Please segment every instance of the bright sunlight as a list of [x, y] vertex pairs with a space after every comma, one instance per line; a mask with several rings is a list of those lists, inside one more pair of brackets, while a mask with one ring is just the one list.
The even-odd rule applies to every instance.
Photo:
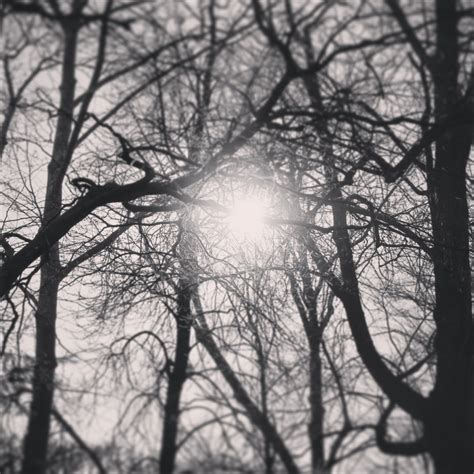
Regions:
[[267, 208], [268, 207], [264, 200], [259, 196], [240, 199], [233, 204], [228, 219], [228, 224], [229, 230], [233, 237], [240, 241], [244, 241], [256, 243], [264, 238], [265, 228], [265, 219]]

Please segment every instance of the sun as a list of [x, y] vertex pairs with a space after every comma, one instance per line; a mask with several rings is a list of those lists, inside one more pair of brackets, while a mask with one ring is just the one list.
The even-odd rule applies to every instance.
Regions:
[[217, 257], [217, 259], [236, 258], [249, 265], [260, 261], [269, 258], [275, 248], [282, 242], [281, 235], [281, 230], [275, 223], [277, 217], [281, 217], [285, 211], [280, 194], [272, 182], [252, 181], [251, 177], [243, 176], [238, 179], [234, 177], [227, 177], [207, 183], [207, 187], [201, 190], [200, 198], [216, 204], [212, 209], [202, 206], [194, 207], [193, 219], [196, 231], [202, 239], [204, 252], [210, 257]]
[[245, 241], [256, 242], [264, 238], [265, 230], [265, 219], [267, 211], [267, 206], [264, 200], [258, 197], [247, 197], [236, 200], [231, 207], [227, 221], [230, 234], [240, 241]]

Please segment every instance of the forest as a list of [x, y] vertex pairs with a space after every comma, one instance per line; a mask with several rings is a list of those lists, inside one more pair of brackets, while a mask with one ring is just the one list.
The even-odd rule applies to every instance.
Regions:
[[474, 348], [472, 306], [474, 134], [474, 2], [466, 0], [2, 0], [0, 12], [0, 474], [239, 474], [472, 474], [474, 470]]

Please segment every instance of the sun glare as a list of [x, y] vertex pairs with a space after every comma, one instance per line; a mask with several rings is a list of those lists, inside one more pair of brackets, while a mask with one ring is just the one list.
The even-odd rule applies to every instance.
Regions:
[[235, 202], [231, 208], [228, 220], [229, 230], [231, 234], [239, 240], [255, 242], [263, 239], [265, 228], [265, 224], [266, 206], [264, 200], [256, 198], [243, 198]]

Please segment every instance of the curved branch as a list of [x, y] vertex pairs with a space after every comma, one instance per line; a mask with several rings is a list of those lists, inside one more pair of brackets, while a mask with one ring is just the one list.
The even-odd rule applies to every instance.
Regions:
[[426, 451], [426, 443], [423, 437], [417, 440], [409, 442], [395, 442], [387, 440], [386, 435], [388, 418], [393, 410], [395, 404], [391, 403], [383, 413], [378, 423], [375, 427], [375, 435], [378, 448], [383, 452], [390, 455], [413, 456], [419, 455]]

